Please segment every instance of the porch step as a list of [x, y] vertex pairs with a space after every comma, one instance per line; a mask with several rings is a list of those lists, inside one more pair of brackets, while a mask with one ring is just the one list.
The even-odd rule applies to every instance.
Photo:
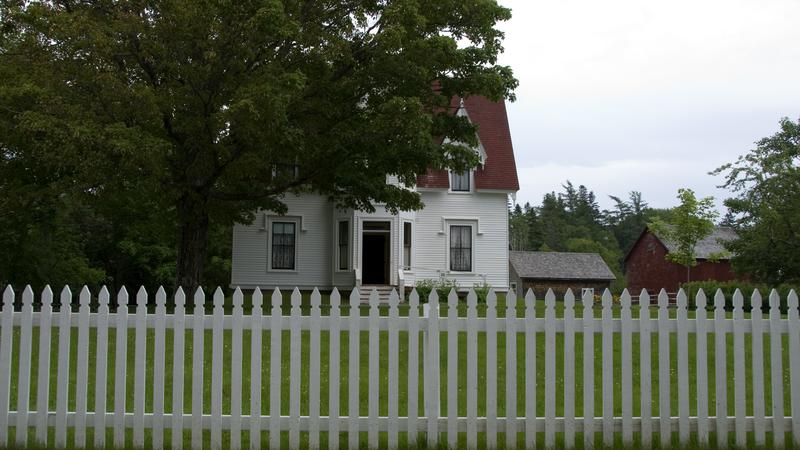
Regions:
[[393, 289], [397, 290], [397, 286], [385, 285], [362, 285], [359, 289], [360, 298], [362, 304], [369, 304], [369, 298], [373, 290], [377, 291], [380, 304], [388, 304], [390, 294]]

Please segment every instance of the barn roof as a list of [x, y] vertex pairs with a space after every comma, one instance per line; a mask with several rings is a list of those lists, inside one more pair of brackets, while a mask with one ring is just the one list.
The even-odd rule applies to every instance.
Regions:
[[553, 280], [615, 280], [615, 276], [599, 254], [595, 253], [549, 252], [517, 251], [511, 251], [509, 256], [512, 267], [520, 278], [544, 279]]
[[[729, 253], [724, 246], [724, 242], [736, 239], [737, 235], [731, 227], [716, 226], [712, 234], [697, 243], [695, 249], [695, 255], [697, 259], [708, 259], [714, 255], [718, 256], [720, 254]], [[678, 247], [676, 243], [662, 239], [656, 236], [665, 246], [669, 252], [677, 251]], [[729, 258], [720, 258], [724, 260]]]
[[[478, 128], [478, 138], [486, 154], [485, 163], [477, 168], [474, 176], [476, 189], [515, 191], [519, 190], [519, 184], [506, 109], [504, 101], [495, 102], [481, 96], [471, 96], [463, 100], [463, 106], [469, 118]], [[418, 177], [417, 183], [418, 187], [427, 188], [449, 188], [449, 177], [446, 170], [429, 170], [426, 174]], [[454, 98], [451, 106], [457, 111], [460, 104], [460, 99]]]

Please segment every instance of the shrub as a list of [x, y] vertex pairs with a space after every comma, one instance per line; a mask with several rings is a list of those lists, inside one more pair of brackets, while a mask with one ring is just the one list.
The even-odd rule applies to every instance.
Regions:
[[491, 285], [485, 282], [479, 283], [473, 283], [473, 289], [477, 296], [477, 303], [485, 303], [489, 292], [491, 289]]
[[456, 280], [451, 280], [443, 278], [438, 280], [430, 279], [424, 279], [416, 281], [415, 286], [421, 303], [427, 303], [430, 292], [435, 288], [441, 303], [442, 302], [446, 302], [447, 297], [451, 289], [456, 289], [457, 291], [459, 287]]
[[[744, 310], [749, 311], [752, 309], [751, 304], [751, 297], [754, 291], [758, 289], [762, 296], [762, 310], [766, 313], [769, 309], [769, 296], [773, 287], [763, 284], [736, 280], [723, 282], [719, 281], [710, 280], [706, 281], [696, 281], [685, 283], [681, 285], [689, 297], [688, 302], [690, 308], [696, 308], [696, 294], [700, 288], [706, 293], [708, 309], [713, 309], [714, 301], [714, 296], [719, 288], [725, 297], [725, 308], [729, 310], [733, 310], [733, 296], [737, 288], [741, 291], [744, 297]], [[787, 309], [787, 297], [791, 289], [793, 289], [800, 294], [800, 287], [783, 284], [775, 287], [780, 297], [780, 309], [784, 314]]]

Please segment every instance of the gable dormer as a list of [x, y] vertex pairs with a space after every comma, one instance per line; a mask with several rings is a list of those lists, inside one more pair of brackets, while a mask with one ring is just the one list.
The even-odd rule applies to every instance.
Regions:
[[[471, 191], [502, 191], [513, 193], [519, 189], [519, 185], [513, 149], [504, 101], [494, 102], [480, 96], [473, 96], [465, 99], [454, 98], [452, 104], [455, 114], [466, 116], [478, 129], [478, 139], [479, 145], [476, 151], [480, 154], [481, 164], [472, 171], [471, 184]], [[429, 170], [426, 174], [418, 177], [417, 187], [423, 189], [449, 189], [451, 185], [449, 172], [445, 170]]]

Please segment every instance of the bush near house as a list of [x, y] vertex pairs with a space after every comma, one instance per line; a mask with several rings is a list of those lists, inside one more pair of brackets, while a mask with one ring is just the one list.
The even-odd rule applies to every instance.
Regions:
[[427, 303], [429, 295], [433, 289], [435, 289], [441, 302], [446, 302], [447, 297], [451, 289], [459, 290], [459, 286], [457, 280], [443, 279], [438, 280], [430, 279], [426, 279], [418, 280], [415, 284], [419, 297], [421, 303]]
[[757, 289], [760, 293], [762, 297], [762, 309], [765, 313], [769, 311], [769, 295], [773, 288], [776, 289], [780, 297], [780, 309], [782, 313], [786, 313], [787, 307], [786, 299], [789, 292], [793, 289], [800, 294], [800, 286], [785, 284], [774, 286], [763, 284], [737, 280], [727, 281], [720, 281], [708, 280], [706, 281], [695, 281], [681, 284], [681, 288], [686, 292], [689, 297], [688, 302], [690, 308], [696, 308], [696, 296], [699, 289], [703, 290], [707, 297], [707, 307], [709, 310], [713, 309], [713, 302], [714, 296], [717, 290], [721, 290], [725, 297], [726, 302], [725, 307], [729, 310], [733, 310], [733, 295], [738, 288], [744, 296], [744, 310], [749, 311], [752, 309], [751, 304], [751, 299], [753, 292]]

